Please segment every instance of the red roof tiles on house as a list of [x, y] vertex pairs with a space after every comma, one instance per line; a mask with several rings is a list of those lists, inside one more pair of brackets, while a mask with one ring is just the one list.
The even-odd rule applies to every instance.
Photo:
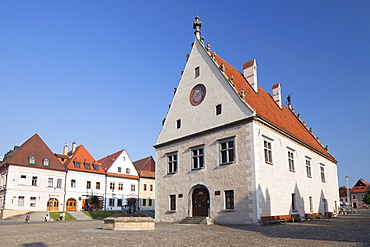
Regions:
[[148, 157], [144, 158], [137, 161], [133, 162], [133, 164], [138, 172], [140, 172], [140, 177], [151, 178], [155, 178], [155, 162], [151, 155]]
[[[42, 168], [47, 169], [51, 169], [64, 170], [64, 166], [62, 164], [39, 136], [38, 134], [35, 134], [25, 142], [19, 147], [17, 147], [11, 155], [6, 155], [6, 156], [2, 163], [2, 166], [9, 165], [22, 165], [32, 167]], [[29, 162], [29, 157], [34, 155], [35, 159], [35, 164], [31, 165]], [[44, 167], [43, 161], [45, 158], [49, 158], [49, 165]]]
[[299, 140], [336, 163], [335, 157], [330, 154], [316, 139], [308, 130], [292, 111], [283, 104], [281, 109], [273, 99], [271, 95], [258, 86], [258, 92], [255, 92], [243, 75], [242, 73], [237, 70], [232, 66], [217, 55], [215, 59], [220, 66], [223, 62], [226, 67], [224, 72], [229, 79], [232, 75], [234, 79], [232, 82], [235, 86], [235, 90], [240, 94], [243, 89], [245, 93], [244, 101], [254, 110], [259, 117], [286, 133]]
[[112, 166], [114, 162], [124, 150], [124, 149], [122, 150], [117, 152], [99, 160], [97, 162], [101, 164], [102, 168], [106, 171]]
[[[98, 163], [85, 148], [82, 144], [76, 148], [76, 149], [65, 164], [65, 167], [70, 170], [80, 171], [96, 173], [103, 174], [105, 173], [101, 166]], [[80, 163], [80, 167], [75, 167], [75, 166], [76, 161]], [[85, 168], [85, 164], [90, 164], [90, 169]], [[94, 168], [97, 167], [96, 169]]]

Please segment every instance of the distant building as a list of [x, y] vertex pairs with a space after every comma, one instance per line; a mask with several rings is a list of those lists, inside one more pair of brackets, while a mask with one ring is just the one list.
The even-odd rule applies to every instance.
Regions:
[[110, 210], [121, 210], [123, 207], [129, 209], [130, 207], [133, 211], [137, 209], [138, 193], [138, 183], [139, 177], [137, 172], [130, 158], [125, 150], [122, 150], [101, 159], [97, 161], [102, 166], [106, 173], [106, 190], [105, 195], [106, 205], [105, 209]]
[[139, 174], [140, 179], [139, 184], [140, 184], [139, 188], [140, 200], [139, 208], [143, 210], [154, 210], [155, 208], [155, 162], [151, 155], [148, 157], [144, 158], [134, 162], [133, 164], [138, 172]]
[[[105, 190], [106, 186], [105, 181], [105, 172], [101, 166], [91, 155], [82, 144], [76, 148], [76, 143], [72, 143], [72, 150], [64, 155], [68, 155], [68, 159], [64, 164], [66, 170], [67, 170], [65, 191], [66, 195], [66, 205], [64, 210], [70, 211], [95, 209], [103, 209], [104, 207], [103, 203], [105, 195]], [[91, 205], [87, 202], [90, 196], [97, 196], [99, 199], [99, 205]], [[60, 157], [62, 156], [58, 155], [56, 156]]]
[[363, 180], [364, 179], [359, 179], [354, 186], [350, 190], [350, 194], [352, 206], [355, 208], [360, 208], [366, 205], [367, 204], [364, 204], [362, 200], [364, 199], [365, 195], [369, 190], [370, 192], [370, 183]]
[[209, 44], [204, 44], [204, 40], [200, 35], [201, 23], [197, 17], [193, 25], [196, 36], [179, 83], [156, 143], [156, 222], [179, 222], [186, 217], [203, 216], [222, 224], [257, 224], [262, 216], [300, 214], [303, 218], [306, 212], [331, 212], [336, 213], [339, 203], [336, 159], [318, 140], [312, 132], [294, 111], [289, 102], [287, 107], [283, 104], [280, 84], [273, 85], [271, 95], [258, 86], [257, 65], [255, 58], [244, 64], [242, 73], [213, 52]]
[[65, 178], [66, 172], [63, 166], [48, 147], [39, 136], [36, 134], [20, 146], [16, 146], [5, 155], [3, 160], [0, 164], [0, 199], [1, 219], [14, 215], [21, 214], [31, 211], [63, 211]]

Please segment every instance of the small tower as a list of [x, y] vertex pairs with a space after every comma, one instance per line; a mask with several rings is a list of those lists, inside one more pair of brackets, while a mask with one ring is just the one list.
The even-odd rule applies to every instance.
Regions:
[[200, 31], [202, 24], [202, 22], [198, 20], [200, 19], [198, 15], [197, 17], [196, 15], [195, 20], [193, 23], [193, 29], [195, 29], [194, 33], [196, 36], [198, 40], [200, 40], [200, 36], [201, 32]]

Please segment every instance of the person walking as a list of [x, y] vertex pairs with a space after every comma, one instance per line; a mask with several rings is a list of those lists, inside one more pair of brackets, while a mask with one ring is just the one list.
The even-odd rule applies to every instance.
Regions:
[[29, 223], [30, 221], [30, 212], [29, 212], [26, 214], [25, 223]]
[[50, 217], [48, 213], [46, 213], [45, 220], [45, 222], [49, 221]]

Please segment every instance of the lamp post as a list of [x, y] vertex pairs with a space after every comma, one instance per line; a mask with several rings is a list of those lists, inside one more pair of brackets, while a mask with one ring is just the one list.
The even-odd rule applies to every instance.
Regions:
[[138, 172], [138, 179], [139, 177], [138, 182], [138, 208], [140, 211], [140, 205], [141, 207], [140, 202], [140, 176], [141, 172], [139, 170]]

